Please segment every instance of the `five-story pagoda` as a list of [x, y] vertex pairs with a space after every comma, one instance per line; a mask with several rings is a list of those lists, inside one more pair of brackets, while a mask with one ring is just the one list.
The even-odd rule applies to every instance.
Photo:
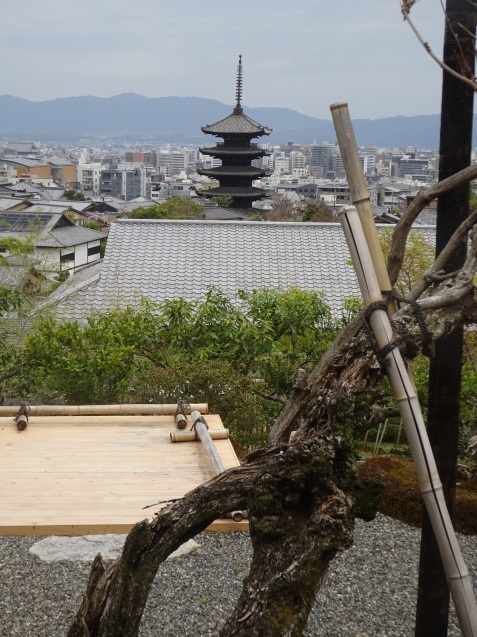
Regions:
[[198, 170], [199, 174], [208, 176], [219, 181], [220, 186], [197, 193], [206, 197], [220, 196], [232, 196], [232, 208], [251, 208], [253, 201], [260, 199], [267, 196], [267, 191], [252, 186], [252, 182], [267, 174], [265, 170], [251, 165], [252, 160], [268, 155], [269, 151], [259, 148], [257, 144], [252, 144], [251, 139], [270, 134], [272, 130], [256, 122], [244, 114], [241, 103], [242, 99], [242, 58], [240, 54], [237, 74], [236, 97], [236, 105], [231, 114], [214, 124], [203, 126], [201, 131], [223, 139], [223, 143], [217, 143], [215, 147], [199, 148], [202, 154], [221, 159], [222, 165], [210, 169]]

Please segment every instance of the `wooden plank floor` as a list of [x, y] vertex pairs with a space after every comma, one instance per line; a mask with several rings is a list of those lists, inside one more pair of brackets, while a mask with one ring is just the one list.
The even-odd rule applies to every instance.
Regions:
[[[134, 523], [145, 518], [151, 518], [160, 505], [144, 510], [145, 506], [164, 500], [179, 497], [215, 475], [201, 442], [170, 443], [169, 433], [175, 430], [174, 416], [118, 416], [31, 416], [26, 430], [19, 432], [12, 417], [0, 417], [0, 535], [72, 535], [128, 532]], [[239, 464], [231, 443], [227, 439], [214, 441], [226, 469]], [[248, 524], [218, 519], [209, 530], [244, 530]], [[223, 428], [220, 416], [207, 414], [206, 419], [210, 429]]]

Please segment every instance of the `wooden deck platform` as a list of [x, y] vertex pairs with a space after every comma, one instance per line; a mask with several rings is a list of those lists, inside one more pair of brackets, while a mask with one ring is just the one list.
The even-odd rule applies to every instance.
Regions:
[[[143, 511], [144, 507], [162, 500], [178, 498], [215, 475], [200, 441], [171, 443], [170, 432], [176, 430], [173, 416], [144, 415], [70, 416], [50, 416], [30, 416], [27, 429], [19, 433], [12, 417], [0, 417], [0, 535], [68, 535], [126, 533], [139, 520], [153, 517], [160, 505]], [[214, 441], [226, 469], [239, 464], [229, 439]], [[208, 530], [247, 530], [247, 523], [224, 519], [216, 521]], [[205, 415], [210, 429], [221, 429], [223, 425], [218, 415]]]

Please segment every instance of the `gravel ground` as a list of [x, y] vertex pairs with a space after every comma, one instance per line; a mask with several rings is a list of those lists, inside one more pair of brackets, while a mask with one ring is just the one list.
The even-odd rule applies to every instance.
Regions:
[[[419, 531], [379, 514], [374, 522], [364, 523], [358, 520], [353, 547], [333, 561], [326, 581], [309, 619], [307, 636], [346, 637], [405, 637], [413, 635], [419, 543]], [[207, 532], [195, 538], [200, 546], [198, 551], [162, 565], [154, 582], [140, 632], [141, 637], [203, 637], [216, 634], [225, 619], [241, 589], [241, 582], [247, 570], [251, 554], [250, 540], [247, 533], [216, 534]], [[64, 637], [83, 594], [91, 564], [78, 562], [43, 563], [28, 550], [39, 538], [0, 537], [0, 637]], [[461, 536], [459, 541], [469, 570], [473, 577], [474, 590], [477, 590], [477, 536]], [[459, 637], [461, 633], [452, 612], [448, 637]]]

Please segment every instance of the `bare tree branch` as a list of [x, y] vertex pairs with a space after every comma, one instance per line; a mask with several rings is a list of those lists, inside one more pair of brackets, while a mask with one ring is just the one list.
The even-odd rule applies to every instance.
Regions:
[[[470, 230], [474, 229], [472, 232], [472, 240], [475, 244], [475, 231], [474, 227], [477, 222], [477, 209], [459, 227], [436, 259], [432, 267], [416, 284], [407, 297], [410, 300], [417, 300], [422, 294], [432, 283], [436, 282], [436, 278], [443, 269], [447, 261], [450, 257], [454, 250], [458, 248], [462, 241], [466, 240]], [[471, 267], [466, 263], [463, 268], [467, 272], [471, 271]], [[475, 249], [473, 245], [471, 255]]]
[[391, 283], [393, 285], [396, 281], [403, 262], [407, 238], [413, 224], [420, 212], [432, 201], [441, 195], [463, 184], [468, 183], [477, 177], [477, 164], [475, 164], [425, 189], [421, 189], [397, 223], [392, 238], [390, 253], [388, 259], [388, 271]]
[[444, 70], [450, 74], [468, 85], [475, 91], [477, 90], [477, 84], [475, 75], [471, 73], [469, 68], [467, 68], [471, 77], [468, 77], [463, 74], [456, 71], [443, 62], [433, 51], [428, 42], [424, 40], [419, 31], [411, 19], [410, 14], [411, 9], [415, 2], [415, 0], [403, 0], [401, 7], [401, 11], [405, 20], [409, 25], [420, 43], [433, 60]]

